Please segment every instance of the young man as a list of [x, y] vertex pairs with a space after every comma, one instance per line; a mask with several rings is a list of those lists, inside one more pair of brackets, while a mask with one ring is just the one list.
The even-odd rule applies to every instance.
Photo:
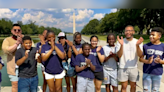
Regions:
[[[161, 43], [160, 39], [162, 35], [163, 31], [163, 29], [159, 27], [156, 27], [152, 29], [150, 35], [150, 42], [144, 45], [143, 48], [143, 54], [141, 58], [140, 57], [140, 61], [144, 63], [143, 68], [143, 92], [159, 92], [160, 85], [163, 72], [163, 68], [162, 64], [164, 64], [164, 60], [163, 62], [164, 56], [164, 44], [162, 43]], [[144, 57], [144, 56], [146, 56], [145, 60]]]
[[118, 81], [120, 81], [122, 86], [121, 91], [122, 92], [126, 92], [126, 89], [128, 84], [128, 80], [129, 80], [131, 88], [130, 90], [131, 92], [135, 92], [136, 90], [136, 82], [138, 78], [138, 72], [137, 65], [138, 57], [141, 57], [142, 55], [142, 49], [143, 43], [142, 45], [143, 39], [141, 36], [139, 40], [138, 40], [134, 38], [133, 39], [133, 35], [135, 32], [133, 26], [129, 25], [125, 27], [125, 36], [126, 38], [121, 37], [121, 40], [118, 35], [117, 38], [118, 41], [116, 47], [116, 51], [119, 58], [120, 58], [119, 61], [118, 79]]
[[30, 37], [28, 36], [24, 36], [23, 39], [23, 47], [22, 47], [16, 51], [15, 58], [16, 63], [19, 67], [19, 71], [18, 78], [19, 76], [18, 85], [18, 92], [37, 92], [38, 81], [37, 68], [37, 61], [40, 62], [41, 62], [41, 58], [39, 56], [36, 48], [34, 47], [32, 47], [32, 41]]

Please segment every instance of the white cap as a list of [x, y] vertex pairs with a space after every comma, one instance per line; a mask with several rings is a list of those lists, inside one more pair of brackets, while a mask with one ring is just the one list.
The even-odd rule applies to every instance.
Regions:
[[58, 39], [60, 37], [65, 37], [65, 33], [64, 32], [60, 32], [58, 35]]

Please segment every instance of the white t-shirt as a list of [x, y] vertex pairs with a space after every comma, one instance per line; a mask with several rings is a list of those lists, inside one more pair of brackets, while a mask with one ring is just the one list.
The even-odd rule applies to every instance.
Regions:
[[[134, 38], [130, 41], [129, 42], [126, 38], [122, 39], [124, 40], [123, 49], [123, 54], [119, 60], [119, 68], [136, 68], [137, 66], [138, 57], [136, 49], [136, 44], [138, 40], [139, 39]], [[116, 52], [118, 52], [120, 48], [120, 46], [121, 46], [119, 42], [117, 42], [116, 47]], [[143, 44], [142, 42], [139, 46], [141, 50], [142, 52], [143, 50]]]
[[[113, 70], [117, 69], [117, 63], [114, 58], [110, 57], [112, 58], [110, 58], [105, 62], [103, 64], [103, 68], [107, 70]], [[107, 57], [110, 55], [110, 51], [111, 52], [115, 54], [116, 54], [116, 47], [114, 47], [116, 46], [112, 47], [108, 45], [107, 45], [103, 47], [104, 53], [106, 58]]]

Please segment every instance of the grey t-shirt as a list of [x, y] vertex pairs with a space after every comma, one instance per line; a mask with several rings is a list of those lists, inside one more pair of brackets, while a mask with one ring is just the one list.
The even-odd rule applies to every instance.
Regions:
[[[103, 64], [103, 68], [109, 70], [113, 70], [117, 69], [117, 63], [114, 58], [110, 58], [105, 62]], [[103, 48], [105, 55], [105, 57], [108, 57], [110, 54], [110, 52], [114, 52], [112, 53], [116, 54], [116, 47], [112, 47], [108, 45], [104, 46]]]
[[[34, 47], [31, 47], [30, 51], [28, 55], [28, 58], [23, 62], [25, 63], [22, 63], [19, 67], [19, 72], [18, 76], [24, 78], [29, 78], [33, 77], [37, 75], [37, 61], [35, 59], [35, 55], [37, 51], [38, 50]], [[19, 48], [16, 52], [15, 57], [15, 62], [16, 62], [20, 59], [25, 56], [25, 51], [27, 51], [23, 48]]]

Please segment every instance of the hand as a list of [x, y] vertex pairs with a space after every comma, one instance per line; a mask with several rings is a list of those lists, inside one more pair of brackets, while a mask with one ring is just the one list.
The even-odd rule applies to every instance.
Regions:
[[51, 38], [51, 47], [54, 51], [55, 47], [55, 43], [53, 38]]
[[154, 62], [158, 64], [158, 62], [159, 64], [161, 60], [159, 55], [155, 58]]
[[141, 37], [140, 37], [136, 44], [137, 45], [139, 45], [145, 40]]
[[37, 60], [40, 55], [38, 49], [35, 55], [35, 60], [36, 58]]
[[148, 63], [149, 64], [151, 64], [153, 61], [154, 56], [153, 54], [150, 58], [149, 56]]
[[43, 35], [39, 35], [40, 40], [42, 45], [46, 44], [45, 43], [45, 39]]
[[22, 37], [18, 36], [17, 39], [17, 44], [21, 44], [22, 42]]
[[98, 46], [96, 50], [96, 52], [99, 52], [100, 51], [102, 47], [100, 46]]
[[117, 36], [117, 39], [120, 44], [123, 45], [124, 41], [122, 35], [120, 40], [119, 36]]
[[85, 61], [87, 65], [86, 66], [90, 67], [91, 60], [86, 58], [85, 57]]
[[67, 40], [66, 39], [67, 44], [71, 47], [73, 46], [73, 43], [71, 41]]
[[28, 54], [30, 51], [31, 50], [26, 50], [25, 53], [25, 57], [28, 58]]

